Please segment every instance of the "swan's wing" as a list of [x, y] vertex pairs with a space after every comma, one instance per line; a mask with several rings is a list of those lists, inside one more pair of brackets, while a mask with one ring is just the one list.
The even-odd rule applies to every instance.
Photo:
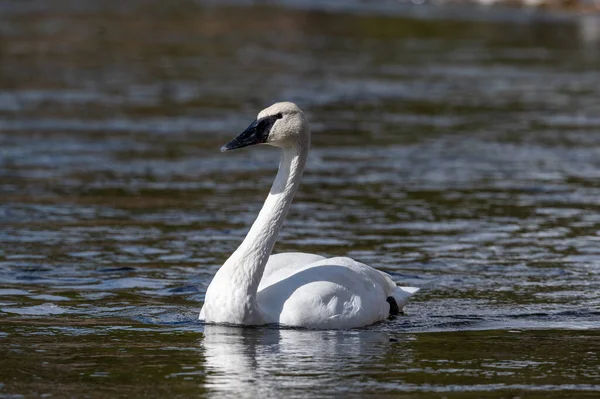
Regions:
[[365, 326], [387, 318], [389, 314], [389, 305], [386, 300], [393, 289], [386, 277], [377, 270], [348, 258], [339, 258], [323, 259], [294, 269], [283, 267], [270, 276], [269, 284], [264, 284], [259, 290], [257, 298], [262, 311], [269, 322], [276, 322], [287, 325], [314, 328], [351, 328]]
[[280, 271], [285, 270], [284, 274], [288, 275], [296, 269], [324, 259], [325, 257], [315, 254], [296, 252], [289, 252], [285, 253], [281, 253], [272, 255], [269, 258], [258, 289], [259, 291], [266, 286], [271, 284], [282, 277], [275, 277]]

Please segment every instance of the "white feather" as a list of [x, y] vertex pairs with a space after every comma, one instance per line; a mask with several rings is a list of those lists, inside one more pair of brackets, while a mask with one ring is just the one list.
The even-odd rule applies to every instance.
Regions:
[[200, 313], [200, 319], [210, 323], [224, 323], [244, 325], [255, 325], [277, 323], [287, 326], [326, 329], [342, 329], [366, 326], [389, 318], [391, 305], [386, 301], [389, 296], [394, 298], [399, 308], [403, 307], [409, 297], [419, 289], [411, 287], [398, 287], [387, 274], [361, 263], [346, 257], [325, 258], [319, 255], [303, 253], [287, 253], [270, 255], [295, 193], [300, 183], [310, 144], [310, 132], [301, 110], [294, 103], [278, 103], [260, 112], [259, 118], [281, 114], [270, 130], [266, 143], [283, 149], [279, 171], [263, 207], [243, 242], [218, 271], [207, 290], [204, 305]]

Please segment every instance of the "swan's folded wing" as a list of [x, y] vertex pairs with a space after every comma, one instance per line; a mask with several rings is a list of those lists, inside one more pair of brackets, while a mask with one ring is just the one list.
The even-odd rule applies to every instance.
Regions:
[[389, 305], [385, 300], [391, 290], [384, 276], [374, 269], [348, 258], [330, 258], [293, 268], [283, 268], [274, 273], [258, 292], [258, 301], [263, 313], [270, 322], [313, 328], [352, 328], [368, 325], [387, 318], [389, 311]]

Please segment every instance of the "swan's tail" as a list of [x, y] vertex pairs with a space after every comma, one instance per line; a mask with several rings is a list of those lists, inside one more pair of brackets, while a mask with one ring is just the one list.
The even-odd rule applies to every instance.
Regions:
[[404, 305], [405, 305], [410, 297], [420, 289], [416, 287], [402, 287], [398, 286], [392, 291], [391, 295], [395, 301], [400, 311]]

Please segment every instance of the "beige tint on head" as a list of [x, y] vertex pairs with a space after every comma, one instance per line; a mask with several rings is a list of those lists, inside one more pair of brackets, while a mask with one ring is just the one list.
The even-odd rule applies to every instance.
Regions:
[[291, 102], [279, 102], [275, 103], [259, 112], [257, 119], [259, 119], [264, 117], [276, 115], [277, 113], [288, 114], [298, 113], [302, 113], [302, 111], [295, 103]]
[[266, 118], [276, 116], [278, 118], [275, 122], [270, 131], [266, 143], [278, 147], [286, 147], [291, 145], [306, 144], [310, 142], [310, 131], [302, 110], [295, 104], [291, 102], [279, 102], [267, 107], [258, 114], [257, 119]]

